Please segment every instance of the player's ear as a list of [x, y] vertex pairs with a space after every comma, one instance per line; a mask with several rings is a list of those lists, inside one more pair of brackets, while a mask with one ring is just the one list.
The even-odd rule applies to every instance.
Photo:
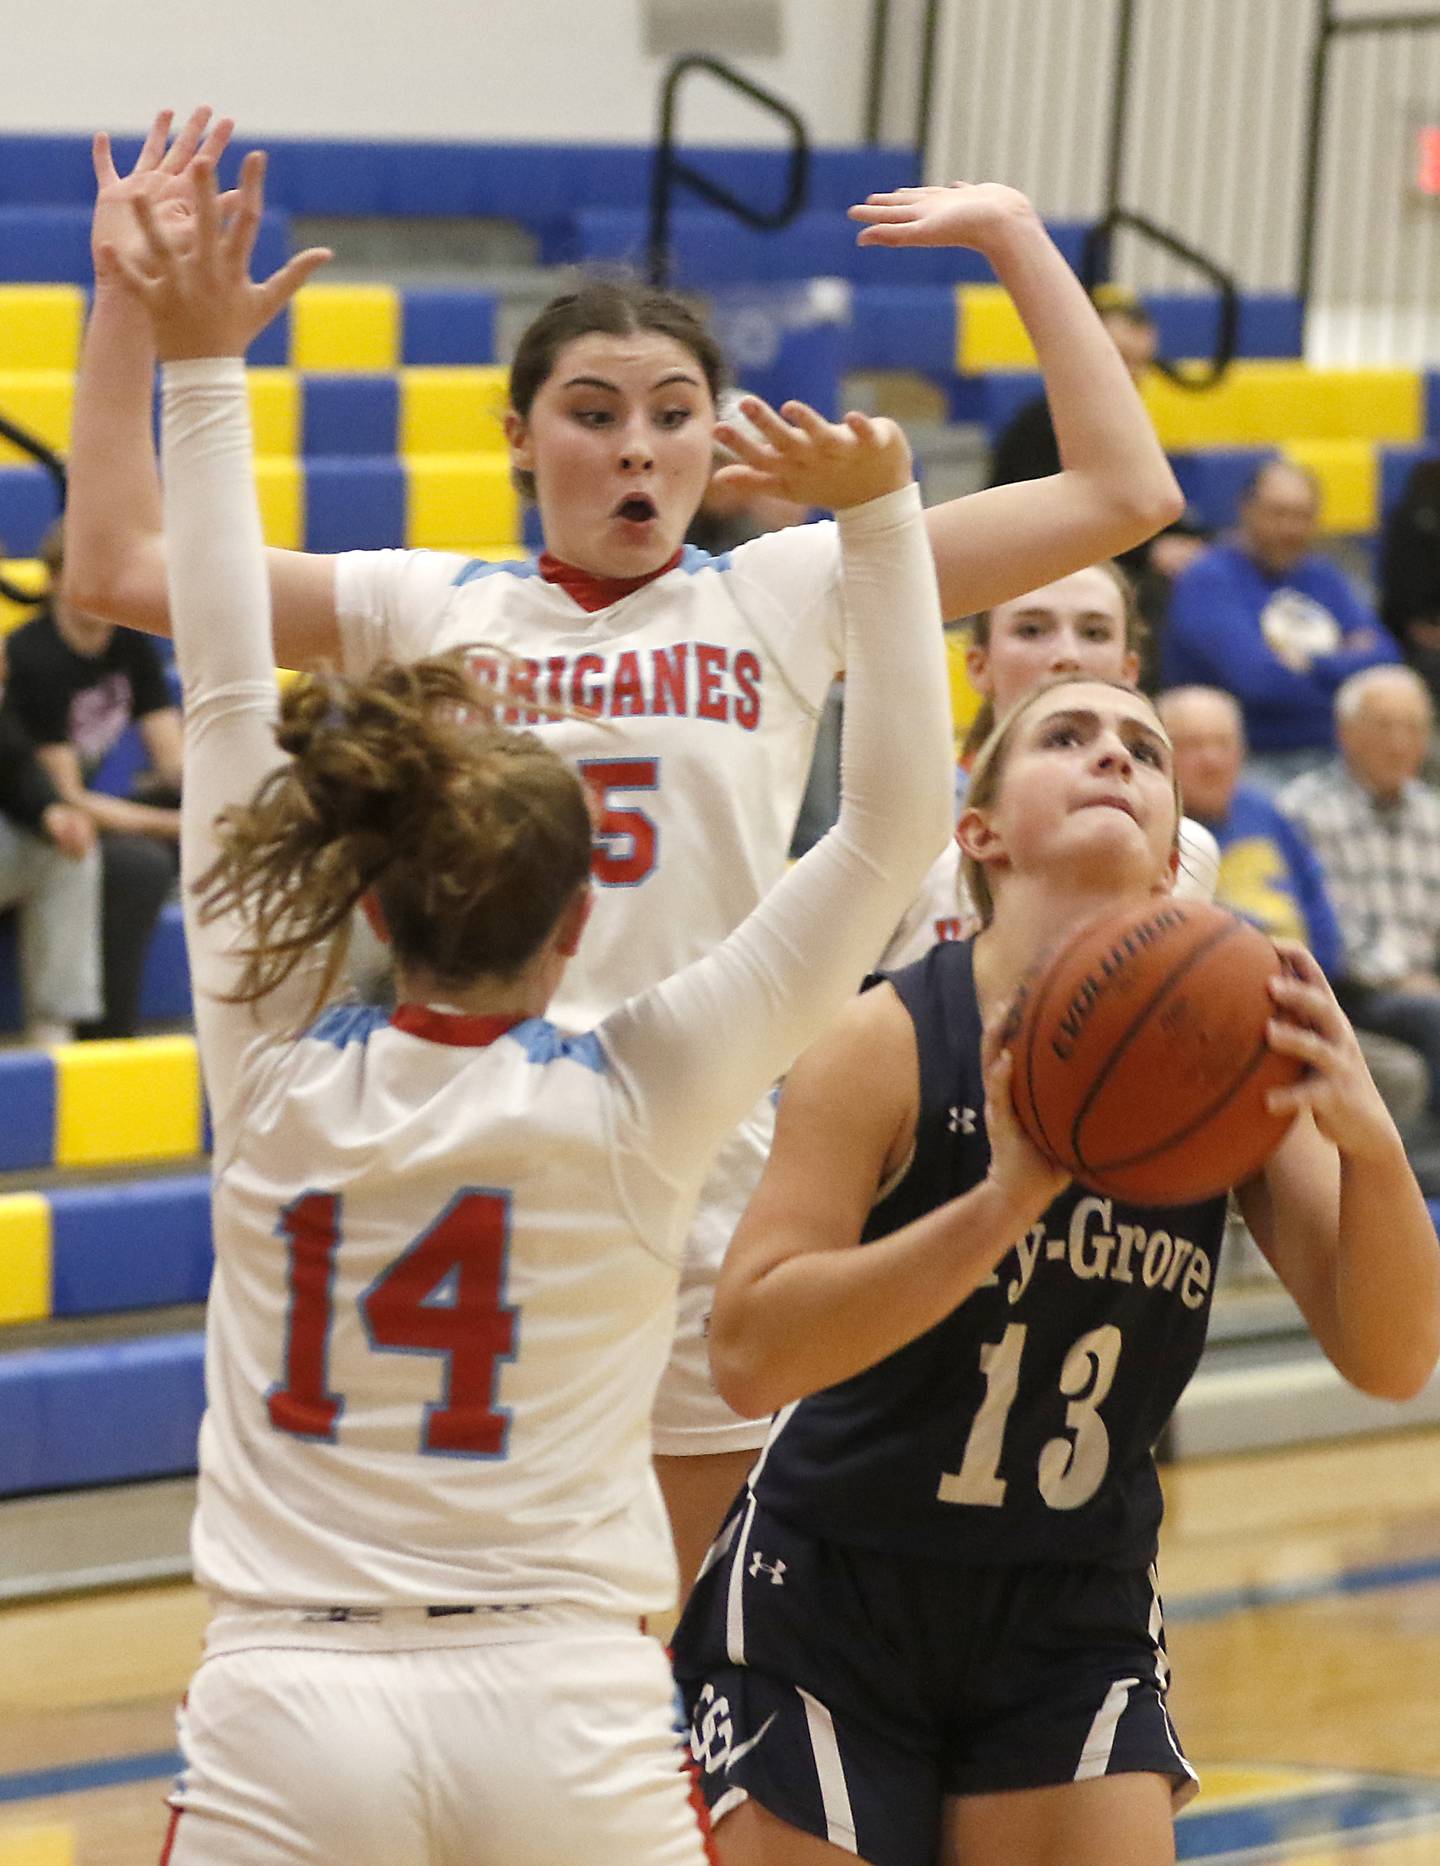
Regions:
[[528, 424], [513, 408], [504, 414], [503, 428], [510, 451], [511, 465], [519, 470], [529, 472], [534, 470], [533, 445], [530, 438]]
[[989, 649], [972, 641], [965, 650], [965, 667], [972, 687], [984, 697], [993, 697], [989, 679]]
[[1177, 841], [1170, 851], [1166, 865], [1151, 889], [1152, 894], [1163, 895], [1173, 893], [1180, 879], [1181, 861], [1180, 845]]
[[1122, 681], [1128, 686], [1134, 687], [1138, 681], [1140, 670], [1140, 656], [1134, 649], [1127, 649], [1122, 663], [1121, 676]]
[[372, 932], [387, 948], [393, 944], [382, 906], [376, 892], [372, 889], [361, 896], [359, 903]]
[[983, 864], [993, 863], [1003, 858], [1005, 853], [1003, 841], [999, 831], [993, 826], [984, 812], [973, 807], [968, 807], [962, 811], [956, 826], [955, 837], [963, 855]]

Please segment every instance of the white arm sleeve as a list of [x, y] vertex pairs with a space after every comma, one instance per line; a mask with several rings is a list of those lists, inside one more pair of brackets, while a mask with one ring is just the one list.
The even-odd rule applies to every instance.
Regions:
[[952, 829], [952, 760], [947, 686], [937, 585], [917, 488], [912, 485], [839, 517], [848, 669], [842, 752], [842, 803], [838, 822], [717, 950], [623, 1006], [601, 1025], [602, 1040], [630, 1093], [641, 1149], [651, 1168], [676, 1183], [696, 1183], [714, 1147], [856, 989]]
[[254, 479], [244, 365], [237, 357], [167, 363], [163, 373], [162, 453], [169, 595], [177, 660], [183, 682], [185, 739], [182, 802], [182, 896], [200, 1055], [217, 1135], [227, 1132], [247, 1051], [292, 1031], [315, 987], [315, 965], [304, 965], [256, 1008], [221, 1002], [238, 977], [237, 948], [245, 942], [244, 923], [234, 914], [200, 925], [191, 886], [216, 854], [215, 819], [222, 808], [248, 800], [262, 780], [283, 759], [272, 736], [278, 703], [273, 654], [269, 586]]

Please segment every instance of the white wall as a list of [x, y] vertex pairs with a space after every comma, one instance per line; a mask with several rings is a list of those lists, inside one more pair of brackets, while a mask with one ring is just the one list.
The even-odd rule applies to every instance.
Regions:
[[[139, 132], [158, 105], [205, 101], [236, 116], [247, 134], [494, 140], [645, 142], [653, 137], [661, 60], [643, 52], [644, 0], [218, 0], [3, 0], [0, 16], [8, 48], [4, 130]], [[798, 108], [819, 143], [858, 142], [862, 131], [870, 0], [780, 0], [783, 40], [779, 55], [734, 61]], [[698, 77], [684, 111], [683, 132], [690, 141], [775, 142], [778, 133], [756, 109]]]

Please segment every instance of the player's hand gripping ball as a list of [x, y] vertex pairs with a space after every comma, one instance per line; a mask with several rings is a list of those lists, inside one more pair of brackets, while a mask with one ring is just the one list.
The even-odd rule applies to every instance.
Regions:
[[1012, 1093], [1019, 1122], [1041, 1153], [1100, 1194], [1142, 1204], [1179, 1205], [1211, 1197], [1258, 1172], [1283, 1137], [1293, 1117], [1270, 1114], [1264, 1103], [1269, 1089], [1298, 1080], [1304, 1065], [1269, 1048], [1264, 1032], [1274, 1010], [1267, 982], [1283, 965], [1272, 942], [1250, 924], [1212, 904], [1163, 898], [1090, 921], [1042, 961], [1017, 995], [1003, 1037], [1013, 1056]]

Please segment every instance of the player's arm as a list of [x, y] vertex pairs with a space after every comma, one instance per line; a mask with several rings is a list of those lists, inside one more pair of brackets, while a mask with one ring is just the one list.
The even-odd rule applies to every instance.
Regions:
[[[209, 126], [209, 111], [197, 111], [167, 150], [170, 112], [158, 116], [131, 175], [117, 175], [106, 136], [96, 137], [97, 199], [92, 237], [96, 260], [96, 286], [77, 383], [68, 471], [64, 594], [71, 606], [150, 633], [168, 634], [171, 628], [160, 486], [152, 439], [155, 345], [148, 318], [117, 270], [120, 257], [143, 267], [146, 253], [133, 215], [136, 199], [149, 201], [163, 228], [183, 234], [193, 217], [193, 163], [198, 153], [207, 164], [216, 161], [231, 133], [228, 119]], [[276, 651], [284, 665], [302, 667], [339, 659], [334, 558], [272, 549], [267, 555], [275, 615]]]
[[1284, 941], [1288, 972], [1273, 988], [1278, 1016], [1271, 1026], [1271, 1047], [1304, 1061], [1310, 1073], [1293, 1087], [1271, 1091], [1271, 1107], [1299, 1116], [1264, 1171], [1237, 1192], [1241, 1211], [1257, 1243], [1293, 1296], [1328, 1357], [1349, 1382], [1377, 1397], [1404, 1401], [1422, 1390], [1440, 1357], [1440, 1245], [1398, 1132], [1371, 1078], [1355, 1037], [1319, 967], [1301, 945]]
[[37, 746], [36, 753], [64, 803], [84, 810], [98, 828], [118, 833], [148, 835], [174, 840], [180, 832], [179, 814], [175, 810], [86, 788], [79, 758], [73, 746], [66, 742]]
[[865, 224], [858, 240], [866, 246], [967, 246], [983, 254], [1008, 292], [1031, 338], [1043, 375], [1061, 462], [1058, 475], [989, 489], [930, 508], [927, 519], [946, 619], [968, 615], [1147, 540], [1181, 514], [1184, 500], [1128, 372], [1081, 285], [1024, 196], [1002, 186], [956, 184], [875, 194], [849, 212]]
[[936, 1325], [975, 1290], [1066, 1183], [1021, 1136], [1009, 1104], [1009, 1060], [992, 1041], [986, 1076], [986, 1106], [993, 1153], [989, 1172], [980, 1185], [887, 1236], [860, 1247], [861, 1230], [887, 1178], [906, 1166], [920, 1102], [914, 1025], [892, 990], [879, 986], [848, 1006], [831, 1030], [802, 1057], [786, 1081], [770, 1159], [727, 1252], [710, 1321], [710, 1356], [718, 1390], [744, 1416], [758, 1416], [861, 1372]]

